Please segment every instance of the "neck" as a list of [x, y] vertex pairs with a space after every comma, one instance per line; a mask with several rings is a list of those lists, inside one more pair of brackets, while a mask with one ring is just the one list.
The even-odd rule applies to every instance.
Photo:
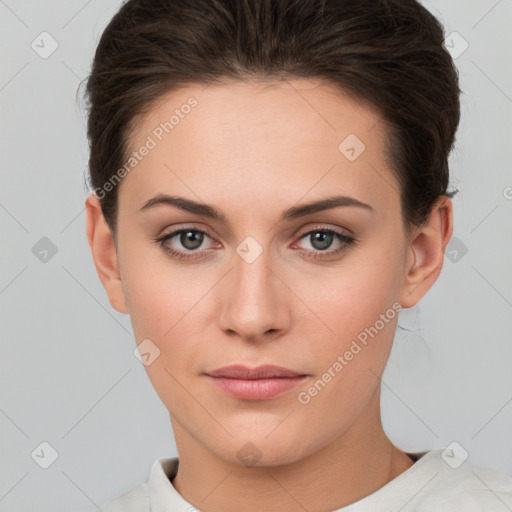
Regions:
[[349, 429], [331, 443], [314, 453], [291, 464], [265, 467], [248, 467], [218, 458], [193, 438], [178, 423], [172, 422], [179, 453], [179, 465], [178, 472], [172, 483], [176, 490], [190, 503], [200, 509], [206, 509], [211, 512], [278, 510], [282, 512], [333, 510], [349, 505], [376, 491], [410, 467], [414, 462], [390, 442], [383, 430], [380, 418], [380, 393], [376, 392], [364, 412]]

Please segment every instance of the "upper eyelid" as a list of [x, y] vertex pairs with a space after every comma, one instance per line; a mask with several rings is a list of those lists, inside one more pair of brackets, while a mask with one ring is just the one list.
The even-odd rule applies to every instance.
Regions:
[[162, 239], [172, 238], [175, 236], [185, 231], [194, 231], [203, 233], [207, 235], [211, 238], [215, 238], [210, 232], [210, 231], [204, 228], [195, 227], [191, 226], [182, 226], [184, 227], [180, 227], [173, 229], [166, 234], [164, 233], [157, 238]]
[[[354, 234], [350, 229], [343, 227], [339, 226], [337, 227], [333, 227], [319, 223], [312, 226], [302, 233], [301, 236], [309, 233], [313, 231], [321, 231], [323, 230], [328, 231], [332, 231], [337, 232], [343, 235], [349, 236], [353, 236]], [[301, 230], [296, 230], [299, 231]]]
[[[185, 225], [173, 229], [166, 234], [161, 235], [161, 237], [165, 237], [170, 235], [174, 235], [180, 232], [188, 230], [193, 231], [203, 232], [207, 234], [213, 238], [214, 237], [211, 233], [209, 229], [197, 226], [189, 225]], [[352, 234], [352, 231], [350, 229], [343, 227], [332, 227], [321, 223], [317, 223], [310, 227], [301, 234], [301, 236], [308, 233], [312, 231], [318, 231], [322, 230], [331, 231], [338, 231], [340, 230]], [[293, 232], [294, 237], [302, 229], [298, 229]]]

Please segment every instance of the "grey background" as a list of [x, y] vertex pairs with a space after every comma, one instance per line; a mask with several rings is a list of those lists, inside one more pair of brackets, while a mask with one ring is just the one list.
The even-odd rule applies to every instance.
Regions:
[[[121, 2], [96, 0], [38, 1], [0, 0], [0, 30], [2, 34], [0, 82], [1, 123], [0, 266], [1, 363], [0, 367], [0, 512], [88, 510], [146, 480], [151, 463], [157, 458], [177, 455], [167, 412], [151, 386], [141, 363], [132, 355], [135, 346], [129, 318], [112, 309], [95, 271], [85, 233], [83, 174], [88, 160], [84, 116], [75, 96], [79, 81], [86, 77], [98, 37]], [[440, 279], [417, 307], [401, 313], [400, 324], [412, 331], [399, 329], [390, 360], [383, 377], [383, 425], [394, 443], [408, 451], [444, 448], [455, 440], [469, 453], [468, 461], [512, 475], [512, 321], [512, 178], [511, 167], [512, 71], [511, 0], [437, 0], [424, 3], [444, 22], [447, 35], [457, 32], [450, 41], [456, 54], [469, 47], [455, 59], [461, 76], [463, 117], [452, 162], [452, 182], [460, 191], [455, 200], [455, 241], [450, 247]], [[44, 60], [30, 45], [45, 30], [59, 43], [55, 52]], [[46, 440], [59, 454], [48, 470], [35, 463], [49, 456], [50, 450], [39, 444]]]

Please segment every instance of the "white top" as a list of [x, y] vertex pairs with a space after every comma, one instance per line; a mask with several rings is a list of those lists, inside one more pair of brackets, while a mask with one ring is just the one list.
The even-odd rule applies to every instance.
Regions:
[[[475, 466], [458, 459], [449, 459], [440, 449], [421, 453], [408, 453], [416, 462], [407, 470], [375, 492], [356, 502], [333, 512], [507, 512], [512, 511], [512, 478], [493, 470]], [[156, 459], [152, 466], [148, 482], [144, 483], [102, 506], [102, 512], [197, 512], [197, 510], [176, 491], [171, 482], [177, 472], [179, 458]]]

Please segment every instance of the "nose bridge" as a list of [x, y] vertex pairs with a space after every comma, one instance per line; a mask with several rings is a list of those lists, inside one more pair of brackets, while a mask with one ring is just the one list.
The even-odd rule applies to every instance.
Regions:
[[229, 275], [228, 279], [229, 283], [222, 299], [222, 310], [220, 316], [221, 327], [226, 330], [233, 331], [239, 334], [243, 338], [256, 340], [263, 336], [269, 331], [278, 331], [283, 329], [287, 318], [285, 292], [282, 288], [284, 286], [274, 274], [275, 270], [272, 269], [271, 252], [268, 248], [264, 248], [249, 236], [238, 246], [233, 258], [234, 269]]

